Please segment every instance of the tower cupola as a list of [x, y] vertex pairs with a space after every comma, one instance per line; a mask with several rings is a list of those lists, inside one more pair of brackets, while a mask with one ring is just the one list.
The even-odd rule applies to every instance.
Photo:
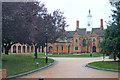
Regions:
[[87, 25], [87, 31], [91, 31], [92, 29], [92, 16], [90, 12], [91, 12], [89, 8], [89, 13], [87, 17], [88, 18]]

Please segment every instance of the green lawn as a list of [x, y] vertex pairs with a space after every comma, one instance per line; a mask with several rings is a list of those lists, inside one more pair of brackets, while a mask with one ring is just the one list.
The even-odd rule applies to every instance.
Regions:
[[[60, 55], [54, 55], [49, 53], [48, 56], [49, 57], [90, 57], [90, 53], [77, 53], [79, 54], [76, 53], [72, 55], [64, 55], [58, 54]], [[103, 56], [103, 54], [92, 54], [92, 57], [99, 57]], [[38, 56], [45, 57], [45, 54], [43, 53], [39, 53]], [[25, 55], [34, 56], [34, 54], [23, 54]]]
[[93, 62], [88, 64], [88, 65], [99, 68], [106, 69], [119, 70], [120, 70], [120, 62], [114, 61], [96, 61], [98, 62]]
[[[7, 69], [7, 77], [10, 76], [16, 75], [22, 73], [28, 72], [29, 71], [34, 70], [49, 64], [50, 63], [54, 62], [54, 60], [50, 59], [48, 60], [48, 64], [45, 63], [45, 58], [41, 58], [35, 59], [34, 58], [27, 55], [28, 56], [24, 55], [2, 55], [2, 67], [3, 69]], [[36, 62], [39, 62], [39, 66], [36, 65]]]

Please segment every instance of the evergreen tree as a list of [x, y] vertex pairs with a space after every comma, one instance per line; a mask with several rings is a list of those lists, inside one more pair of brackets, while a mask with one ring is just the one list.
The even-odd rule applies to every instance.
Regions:
[[100, 47], [102, 48], [102, 52], [105, 54], [109, 55], [113, 54], [113, 57], [115, 61], [117, 56], [120, 60], [120, 1], [116, 2], [112, 3], [111, 1], [111, 5], [117, 9], [111, 11], [114, 13], [111, 15], [113, 21], [109, 21], [107, 27], [105, 34], [105, 39], [102, 43], [101, 41]]

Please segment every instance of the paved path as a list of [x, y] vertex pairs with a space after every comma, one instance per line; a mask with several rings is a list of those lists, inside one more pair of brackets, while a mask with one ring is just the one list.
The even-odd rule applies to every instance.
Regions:
[[102, 58], [98, 57], [100, 58], [74, 58], [58, 57], [50, 57], [53, 58], [55, 61], [56, 59], [56, 61], [55, 65], [52, 66], [41, 71], [36, 72], [23, 77], [21, 78], [41, 78], [39, 77], [48, 78], [118, 78], [118, 73], [114, 72], [110, 72], [106, 71], [97, 70], [85, 67], [85, 63], [86, 64], [90, 62], [102, 60]]

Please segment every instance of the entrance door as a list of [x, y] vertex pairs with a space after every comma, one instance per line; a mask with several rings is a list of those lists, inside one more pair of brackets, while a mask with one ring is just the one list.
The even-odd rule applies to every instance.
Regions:
[[93, 46], [93, 52], [96, 52], [96, 46]]

